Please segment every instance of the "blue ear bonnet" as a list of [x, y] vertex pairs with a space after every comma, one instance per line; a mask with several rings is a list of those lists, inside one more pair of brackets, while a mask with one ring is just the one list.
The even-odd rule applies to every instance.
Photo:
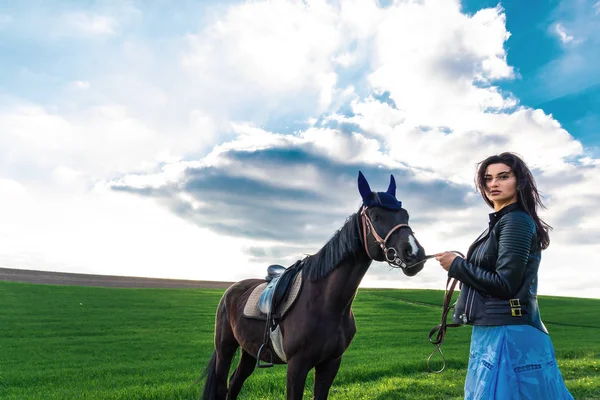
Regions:
[[396, 184], [393, 175], [390, 176], [390, 184], [386, 192], [372, 192], [366, 179], [363, 174], [359, 170], [358, 183], [359, 191], [363, 200], [363, 206], [368, 207], [373, 207], [377, 206], [392, 210], [397, 210], [401, 209], [402, 205], [401, 201], [398, 201], [395, 196], [396, 188]]
[[377, 206], [385, 208], [391, 210], [397, 210], [401, 209], [402, 205], [401, 201], [399, 201], [393, 196], [385, 192], [373, 192], [369, 197], [363, 200], [363, 206], [368, 207], [373, 207]]

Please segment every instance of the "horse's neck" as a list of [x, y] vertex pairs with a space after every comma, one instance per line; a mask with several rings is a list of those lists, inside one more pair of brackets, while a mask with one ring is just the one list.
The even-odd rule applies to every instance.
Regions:
[[351, 216], [343, 228], [320, 250], [315, 259], [322, 263], [328, 263], [328, 272], [326, 276], [316, 280], [312, 286], [310, 295], [320, 299], [320, 304], [333, 314], [348, 312], [356, 294], [357, 289], [372, 261], [366, 252], [361, 241], [362, 231], [358, 214]]
[[365, 255], [364, 257], [359, 257], [354, 261], [348, 261], [344, 262], [340, 265], [326, 278], [324, 298], [325, 302], [324, 306], [328, 307], [333, 311], [340, 312], [344, 312], [348, 311], [356, 295], [358, 287], [369, 267], [372, 260]]

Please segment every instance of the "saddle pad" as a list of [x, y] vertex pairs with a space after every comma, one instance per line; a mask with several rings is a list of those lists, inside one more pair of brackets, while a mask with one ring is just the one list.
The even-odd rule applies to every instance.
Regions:
[[[250, 295], [245, 305], [243, 313], [245, 317], [263, 320], [266, 320], [267, 315], [261, 312], [259, 308], [259, 302], [260, 296], [267, 286], [267, 281], [257, 286]], [[289, 293], [285, 301], [274, 310], [273, 315], [276, 315], [282, 318], [292, 306], [296, 299], [300, 291], [302, 284], [302, 273], [298, 273], [295, 278], [290, 288]]]
[[277, 355], [283, 362], [287, 363], [287, 358], [283, 349], [283, 338], [279, 324], [274, 331], [270, 331], [270, 336], [272, 343], [272, 347]]

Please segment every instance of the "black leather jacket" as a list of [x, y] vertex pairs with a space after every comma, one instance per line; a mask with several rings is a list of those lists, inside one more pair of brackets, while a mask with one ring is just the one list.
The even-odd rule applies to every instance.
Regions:
[[495, 213], [491, 213], [489, 227], [470, 247], [465, 260], [461, 257], [456, 257], [449, 269], [449, 276], [461, 281], [461, 288], [452, 319], [455, 323], [477, 325], [503, 325], [528, 324], [548, 333], [540, 317], [537, 299], [537, 278], [541, 255], [535, 224], [531, 216], [522, 210], [518, 203], [514, 203]]

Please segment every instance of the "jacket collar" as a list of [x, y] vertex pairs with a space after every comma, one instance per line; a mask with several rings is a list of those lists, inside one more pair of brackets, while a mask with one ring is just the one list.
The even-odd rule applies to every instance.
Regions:
[[498, 211], [489, 214], [489, 229], [491, 230], [498, 221], [502, 216], [513, 211], [521, 209], [520, 203], [516, 202], [504, 207]]

